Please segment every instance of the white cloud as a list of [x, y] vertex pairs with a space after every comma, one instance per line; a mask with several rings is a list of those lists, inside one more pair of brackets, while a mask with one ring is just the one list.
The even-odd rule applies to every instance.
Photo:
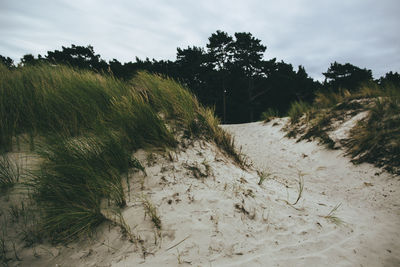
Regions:
[[205, 46], [210, 35], [218, 29], [226, 31], [231, 34], [242, 31], [250, 32], [267, 46], [266, 59], [276, 57], [296, 66], [302, 64], [314, 78], [321, 78], [321, 73], [326, 70], [333, 61], [347, 62], [372, 69], [376, 77], [382, 75], [389, 70], [400, 71], [400, 37], [397, 33], [400, 23], [400, 5], [397, 0], [384, 0], [380, 1], [366, 0], [329, 0], [323, 1], [301, 0], [285, 0], [277, 1], [249, 0], [245, 1], [209, 0], [198, 1], [186, 0], [173, 0], [169, 1], [153, 0], [142, 1], [132, 0], [106, 1], [82, 0], [78, 1], [60, 0], [30, 0], [24, 1], [2, 0], [0, 4], [0, 54], [18, 59], [25, 53], [42, 54], [72, 44], [83, 45], [92, 44], [96, 52], [106, 59], [116, 58], [121, 61], [131, 61], [136, 56], [141, 58], [174, 59], [177, 47], [186, 47], [190, 45]]

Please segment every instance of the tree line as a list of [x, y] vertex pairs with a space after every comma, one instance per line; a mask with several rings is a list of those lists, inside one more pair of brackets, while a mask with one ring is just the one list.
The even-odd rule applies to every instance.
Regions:
[[17, 67], [11, 58], [0, 55], [0, 61], [10, 68], [14, 68], [46, 62], [52, 64], [66, 64], [75, 68], [88, 69], [98, 72], [112, 73], [117, 78], [127, 80], [131, 78], [140, 70], [146, 70], [153, 73], [158, 73], [178, 80], [189, 88], [204, 105], [215, 107], [216, 114], [226, 123], [238, 123], [254, 121], [259, 119], [261, 113], [268, 109], [272, 109], [284, 115], [293, 101], [301, 101], [312, 103], [316, 92], [320, 90], [338, 90], [345, 88], [350, 91], [354, 91], [361, 85], [367, 83], [385, 84], [390, 83], [400, 86], [400, 75], [396, 72], [390, 72], [374, 82], [371, 70], [360, 68], [349, 63], [343, 64], [333, 62], [324, 74], [325, 79], [322, 83], [314, 80], [309, 76], [303, 66], [294, 67], [290, 64], [280, 61], [275, 58], [264, 60], [264, 54], [267, 48], [261, 41], [248, 32], [238, 32], [231, 36], [227, 33], [218, 30], [209, 37], [205, 47], [190, 46], [186, 48], [177, 48], [176, 60], [142, 60], [136, 57], [134, 62], [121, 63], [116, 58], [107, 62], [96, 54], [92, 46], [78, 46], [64, 47], [60, 50], [48, 51], [46, 55], [39, 55], [35, 57], [31, 54], [24, 55]]

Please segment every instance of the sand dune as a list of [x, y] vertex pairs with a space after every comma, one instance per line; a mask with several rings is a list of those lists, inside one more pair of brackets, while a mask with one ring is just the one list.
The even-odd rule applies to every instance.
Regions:
[[[236, 165], [213, 144], [201, 141], [181, 145], [178, 150], [162, 153], [139, 151], [134, 155], [146, 166], [146, 175], [140, 172], [130, 173], [130, 189], [127, 206], [123, 212], [124, 221], [129, 227], [136, 242], [129, 242], [118, 226], [111, 223], [103, 224], [93, 239], [83, 240], [63, 246], [41, 244], [18, 252], [22, 261], [9, 262], [13, 266], [247, 266], [400, 266], [400, 260], [400, 184], [399, 177], [391, 175], [369, 164], [353, 165], [341, 150], [328, 150], [314, 142], [300, 142], [284, 137], [285, 133], [281, 130], [287, 119], [277, 119], [265, 124], [261, 122], [237, 125], [221, 126], [234, 135], [237, 144], [254, 165], [245, 170]], [[160, 221], [160, 229], [156, 228], [147, 205], [152, 205]], [[263, 171], [265, 180], [260, 184], [260, 173], [255, 170]], [[304, 188], [299, 199], [299, 190], [302, 184]], [[3, 206], [8, 204], [2, 200]]]
[[[267, 124], [259, 123], [223, 126], [234, 135], [237, 143], [251, 159], [257, 168], [268, 170], [273, 173], [273, 178], [264, 184], [266, 188], [275, 188], [275, 192], [284, 198], [283, 192], [279, 188], [279, 183], [294, 187], [298, 173], [303, 174], [304, 182], [304, 192], [299, 206], [302, 210], [291, 212], [278, 211], [274, 215], [281, 217], [286, 229], [281, 232], [275, 232], [276, 239], [279, 243], [280, 248], [277, 252], [266, 246], [264, 250], [271, 253], [271, 266], [321, 266], [326, 264], [330, 266], [400, 266], [400, 212], [399, 177], [388, 174], [368, 164], [354, 165], [343, 154], [342, 150], [328, 150], [313, 142], [297, 142], [285, 138], [281, 128], [285, 121], [278, 119]], [[339, 225], [335, 225], [331, 219], [322, 217], [327, 215], [336, 205], [340, 205], [335, 214], [338, 218]], [[341, 127], [340, 132], [346, 131]]]

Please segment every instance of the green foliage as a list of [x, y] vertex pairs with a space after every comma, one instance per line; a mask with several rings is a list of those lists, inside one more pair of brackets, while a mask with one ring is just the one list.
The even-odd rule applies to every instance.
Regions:
[[328, 90], [324, 92], [320, 91], [316, 93], [316, 97], [314, 101], [317, 107], [321, 109], [322, 108], [329, 108], [343, 101], [345, 97], [349, 95], [350, 93], [346, 90], [339, 90], [339, 92], [335, 92], [332, 90]]
[[11, 69], [15, 67], [14, 65], [14, 61], [9, 57], [5, 57], [1, 55], [0, 56], [0, 64], [2, 64], [8, 68]]
[[246, 164], [242, 154], [237, 152], [234, 144], [234, 140], [230, 134], [219, 127], [220, 120], [214, 116], [214, 110], [209, 108], [201, 110], [199, 119], [202, 124], [202, 128], [204, 128], [206, 136], [210, 138], [222, 149], [231, 157], [232, 157], [239, 166], [244, 167]]
[[373, 83], [369, 83], [361, 86], [356, 90], [352, 92], [346, 89], [342, 89], [335, 91], [330, 89], [324, 90], [317, 92], [315, 97], [314, 104], [318, 109], [331, 108], [337, 105], [337, 104], [348, 103], [356, 99], [366, 99], [396, 95], [398, 88], [390, 85], [388, 86], [379, 86]]
[[112, 111], [110, 115], [110, 118], [107, 124], [114, 129], [118, 129], [124, 136], [132, 149], [136, 149], [148, 146], [157, 146], [162, 147], [167, 146], [175, 146], [176, 142], [173, 135], [166, 127], [162, 119], [157, 114], [156, 110], [136, 92], [132, 91], [129, 95], [121, 97], [112, 101]]
[[[219, 122], [213, 114], [213, 110], [202, 107], [188, 90], [172, 80], [144, 72], [140, 73], [129, 83], [118, 80], [111, 76], [98, 74], [83, 70], [78, 71], [69, 67], [35, 64], [11, 70], [0, 64], [0, 149], [9, 152], [13, 147], [13, 140], [17, 140], [21, 134], [28, 134], [36, 145], [38, 154], [43, 160], [39, 170], [33, 173], [28, 184], [33, 190], [34, 196], [43, 217], [41, 221], [42, 230], [54, 241], [66, 241], [84, 235], [90, 235], [100, 223], [109, 218], [109, 213], [119, 216], [118, 209], [124, 206], [126, 202], [121, 180], [123, 174], [132, 168], [144, 170], [140, 163], [131, 156], [132, 151], [150, 146], [166, 148], [175, 146], [177, 142], [171, 129], [179, 134], [184, 132], [187, 137], [195, 137], [213, 140], [239, 162], [241, 157], [235, 151], [231, 137], [218, 126]], [[12, 164], [4, 159], [1, 163], [2, 178], [8, 185], [18, 179]]]
[[101, 204], [104, 198], [111, 206], [123, 207], [126, 203], [121, 181], [121, 174], [132, 167], [143, 169], [137, 160], [131, 158], [131, 152], [127, 150], [124, 141], [117, 135], [113, 133], [98, 135], [87, 135], [74, 138], [66, 138], [59, 136], [52, 136], [48, 143], [42, 146], [38, 152], [44, 160], [40, 170], [32, 176], [31, 185], [35, 193], [35, 198], [43, 209], [45, 214], [44, 223], [44, 228], [50, 235], [56, 241], [69, 239], [81, 234], [90, 234], [98, 224], [105, 220]]
[[264, 121], [264, 122], [268, 122], [273, 119], [281, 116], [279, 116], [279, 111], [275, 109], [271, 108], [269, 108], [261, 114], [260, 119]]
[[133, 86], [139, 90], [143, 96], [145, 100], [149, 102], [154, 110], [162, 114], [165, 118], [168, 121], [176, 123], [178, 127], [182, 127], [189, 132], [189, 135], [197, 135], [197, 117], [200, 110], [200, 105], [190, 92], [185, 88], [171, 79], [162, 77], [157, 75], [153, 75], [146, 72], [139, 72], [131, 82]]
[[100, 76], [88, 71], [78, 72], [63, 66], [38, 65], [20, 68], [13, 71], [4, 70], [4, 66], [0, 66], [0, 148], [4, 150], [10, 150], [13, 136], [24, 133], [45, 135], [51, 133], [62, 133], [71, 136], [76, 136], [98, 125], [99, 121], [105, 120], [111, 111], [111, 100], [116, 96], [126, 93], [129, 90], [127, 86], [109, 76]]
[[374, 104], [370, 109], [369, 115], [366, 119], [359, 122], [357, 126], [352, 129], [350, 133], [350, 138], [346, 144], [348, 147], [348, 153], [354, 158], [355, 162], [368, 162], [373, 163], [379, 166], [383, 166], [389, 171], [400, 174], [400, 116], [400, 90], [396, 91], [391, 91], [391, 93], [384, 97], [380, 97], [375, 100]]
[[339, 63], [335, 62], [330, 65], [330, 66], [326, 73], [322, 73], [326, 77], [325, 86], [337, 90], [341, 88], [345, 88], [349, 90], [349, 91], [353, 91], [357, 90], [359, 86], [363, 83], [372, 81], [372, 71], [370, 70], [360, 68], [348, 63], [344, 64]]
[[[328, 133], [332, 128], [333, 121], [343, 121], [348, 116], [353, 116], [363, 111], [368, 111], [367, 117], [359, 122], [350, 132], [349, 138], [343, 141], [348, 154], [352, 156], [354, 162], [360, 163], [365, 162], [372, 163], [380, 167], [384, 167], [389, 171], [395, 173], [400, 173], [400, 138], [400, 88], [389, 83], [384, 85], [379, 86], [375, 84], [366, 84], [362, 86], [357, 90], [353, 92], [346, 90], [318, 92], [314, 104], [314, 108], [307, 111], [306, 127], [301, 129], [299, 125], [292, 125], [287, 136], [296, 136], [300, 134], [299, 140], [310, 139], [316, 137], [330, 148], [335, 148], [335, 142], [329, 137]], [[292, 122], [296, 122], [301, 115], [302, 105], [297, 102], [292, 104], [291, 115]]]
[[230, 64], [232, 59], [233, 53], [233, 38], [223, 31], [218, 30], [214, 33], [208, 38], [209, 42], [206, 46], [207, 46], [208, 53], [210, 56], [209, 60], [214, 69], [218, 70], [222, 70], [222, 71], [227, 69], [229, 62]]
[[202, 136], [213, 141], [240, 165], [243, 165], [243, 160], [240, 155], [236, 151], [234, 147], [234, 142], [232, 138], [229, 134], [219, 127], [220, 121], [214, 115], [214, 110], [210, 108], [205, 108], [200, 105], [195, 97], [185, 88], [171, 79], [166, 79], [159, 76], [150, 74], [146, 72], [140, 72], [131, 82], [135, 88], [139, 90], [144, 97], [155, 109], [159, 113], [172, 125], [179, 129], [184, 129], [186, 137], [197, 137]]
[[299, 119], [307, 112], [311, 109], [311, 106], [305, 102], [301, 101], [296, 101], [291, 104], [291, 105], [288, 112], [288, 116], [290, 117], [291, 121], [292, 124], [298, 122]]

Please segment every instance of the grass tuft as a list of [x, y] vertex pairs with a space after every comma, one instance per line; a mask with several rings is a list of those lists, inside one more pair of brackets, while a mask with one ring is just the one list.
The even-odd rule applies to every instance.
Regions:
[[389, 171], [395, 173], [400, 174], [400, 92], [398, 95], [376, 99], [374, 105], [370, 110], [367, 118], [359, 122], [350, 132], [350, 137], [346, 144], [348, 150], [348, 154], [351, 155], [356, 163], [366, 162], [373, 163], [380, 167], [383, 167]]
[[326, 219], [339, 226], [340, 224], [341, 226], [344, 222], [343, 220], [336, 216], [336, 213], [338, 209], [341, 205], [341, 203], [339, 203], [325, 216], [320, 216]]
[[271, 108], [269, 108], [261, 114], [260, 119], [266, 123], [272, 120], [272, 119], [280, 117], [279, 115], [279, 111], [275, 109]]
[[158, 230], [161, 230], [162, 228], [161, 220], [159, 216], [156, 208], [150, 201], [150, 200], [145, 197], [143, 197], [143, 204], [146, 212], [150, 217], [150, 218], [154, 225]]
[[296, 101], [291, 104], [291, 105], [288, 112], [288, 117], [289, 115], [292, 124], [293, 124], [299, 121], [299, 120], [303, 115], [304, 114], [311, 109], [311, 106], [305, 102], [301, 101]]
[[[299, 140], [310, 140], [315, 137], [332, 149], [337, 147], [335, 142], [329, 137], [328, 132], [332, 130], [332, 125], [338, 122], [344, 121], [350, 117], [365, 111], [369, 114], [357, 124], [350, 132], [349, 137], [345, 140], [341, 140], [339, 145], [344, 147], [352, 158], [354, 163], [368, 162], [384, 168], [388, 171], [392, 173], [400, 174], [400, 88], [390, 85], [380, 86], [373, 84], [369, 84], [361, 87], [358, 91], [351, 93], [347, 90], [318, 92], [312, 109], [299, 102], [293, 103], [289, 112], [291, 119], [291, 125], [287, 126], [288, 133], [287, 137], [296, 137], [300, 135]], [[301, 120], [300, 119], [306, 112], [306, 118]]]
[[[114, 210], [117, 215], [126, 202], [121, 180], [129, 169], [135, 168], [144, 171], [143, 166], [130, 155], [138, 149], [154, 147], [164, 149], [174, 148], [177, 144], [175, 136], [183, 133], [186, 138], [200, 138], [213, 141], [241, 165], [242, 161], [240, 154], [236, 152], [233, 140], [230, 135], [221, 129], [212, 109], [202, 107], [188, 89], [173, 80], [141, 71], [130, 82], [123, 82], [110, 75], [100, 74], [59, 65], [55, 66], [38, 64], [34, 66], [25, 66], [10, 70], [0, 64], [0, 152], [12, 151], [14, 147], [20, 147], [19, 136], [29, 137], [30, 146], [41, 158], [40, 169], [32, 173], [29, 184], [39, 208], [41, 231], [56, 242], [65, 242], [78, 237], [91, 235], [98, 225], [109, 218], [107, 210]], [[18, 181], [19, 171], [15, 164], [4, 157], [0, 161], [0, 187], [7, 186]]]
[[18, 159], [14, 160], [13, 160], [8, 156], [4, 154], [3, 154], [1, 155], [0, 156], [0, 189], [6, 189], [12, 186], [19, 181], [19, 180], [21, 176], [21, 167], [18, 161]]
[[51, 236], [57, 240], [69, 239], [81, 234], [89, 235], [98, 225], [106, 219], [102, 212], [102, 200], [106, 199], [112, 205], [119, 207], [125, 206], [126, 202], [123, 190], [121, 174], [131, 168], [143, 169], [136, 159], [131, 159], [131, 154], [125, 147], [121, 139], [113, 133], [100, 136], [88, 135], [77, 138], [69, 138], [54, 136], [37, 152], [45, 161], [40, 169], [32, 178], [31, 185], [35, 190], [35, 197], [45, 211], [44, 228]]

